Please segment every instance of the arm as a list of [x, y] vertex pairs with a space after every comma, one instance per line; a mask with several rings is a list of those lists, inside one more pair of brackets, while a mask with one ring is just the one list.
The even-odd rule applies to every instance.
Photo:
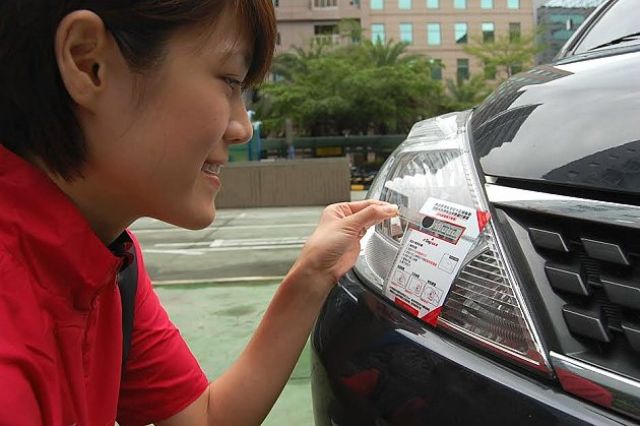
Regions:
[[157, 424], [161, 426], [212, 425], [259, 425], [269, 412], [286, 383], [305, 344], [314, 322], [329, 292], [340, 277], [351, 268], [357, 258], [360, 248], [359, 241], [365, 229], [397, 213], [397, 208], [373, 200], [354, 203], [344, 203], [327, 207], [315, 232], [309, 239], [300, 256], [280, 286], [255, 333], [240, 357], [222, 376], [212, 383], [200, 398], [176, 416]]

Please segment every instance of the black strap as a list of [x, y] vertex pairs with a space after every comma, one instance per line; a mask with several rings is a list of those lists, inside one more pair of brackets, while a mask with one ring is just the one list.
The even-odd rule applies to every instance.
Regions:
[[133, 328], [134, 315], [138, 276], [138, 270], [134, 244], [127, 233], [123, 232], [110, 247], [115, 254], [122, 257], [125, 261], [118, 274], [118, 285], [120, 294], [122, 311], [122, 325], [123, 345], [121, 373], [124, 374], [125, 366], [131, 346], [131, 339]]

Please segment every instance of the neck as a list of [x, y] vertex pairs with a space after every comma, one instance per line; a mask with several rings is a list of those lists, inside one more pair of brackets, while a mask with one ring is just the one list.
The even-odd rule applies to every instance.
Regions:
[[67, 196], [75, 205], [87, 221], [99, 239], [107, 246], [116, 239], [136, 218], [132, 215], [128, 215], [118, 207], [116, 194], [111, 193], [108, 189], [95, 184], [90, 178], [77, 178], [72, 181], [68, 181], [59, 176], [44, 169], [46, 173], [50, 178]]

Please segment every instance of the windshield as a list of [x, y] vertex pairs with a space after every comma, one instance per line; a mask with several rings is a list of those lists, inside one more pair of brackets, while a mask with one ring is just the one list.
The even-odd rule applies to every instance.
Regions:
[[[640, 1], [636, 0], [617, 0], [590, 29], [586, 35], [581, 40], [575, 50], [576, 54], [582, 53], [623, 37], [640, 32], [640, 16], [638, 12], [640, 7]], [[610, 47], [616, 47], [634, 44], [640, 44], [640, 39], [631, 37], [627, 40]]]

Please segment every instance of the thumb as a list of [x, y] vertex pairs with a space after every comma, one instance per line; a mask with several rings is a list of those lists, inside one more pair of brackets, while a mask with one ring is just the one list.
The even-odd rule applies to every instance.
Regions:
[[347, 224], [357, 230], [366, 229], [386, 219], [396, 216], [398, 213], [398, 206], [393, 204], [386, 204], [382, 205], [372, 205], [352, 215], [347, 218]]

